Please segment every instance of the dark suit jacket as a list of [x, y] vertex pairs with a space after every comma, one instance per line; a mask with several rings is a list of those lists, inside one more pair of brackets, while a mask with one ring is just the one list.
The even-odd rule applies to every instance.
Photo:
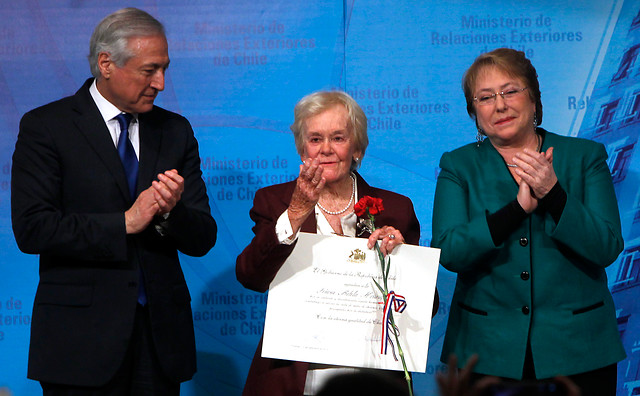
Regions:
[[185, 118], [157, 107], [147, 113], [139, 115], [140, 149], [138, 192], [148, 188], [158, 173], [174, 168], [185, 178], [185, 189], [180, 200], [164, 224], [164, 237], [159, 234], [153, 224], [141, 234], [126, 236], [124, 213], [132, 205], [122, 164], [107, 128], [89, 92], [90, 78], [76, 94], [28, 112], [22, 119], [13, 159], [12, 176], [12, 218], [15, 237], [21, 251], [40, 255], [40, 279], [33, 309], [28, 377], [36, 380], [82, 386], [99, 386], [106, 383], [121, 365], [131, 335], [135, 311], [140, 267], [144, 274], [154, 342], [161, 365], [168, 377], [177, 382], [191, 378], [196, 368], [194, 335], [189, 293], [178, 259], [178, 251], [195, 256], [205, 255], [216, 241], [216, 224], [210, 213], [208, 199], [201, 175], [198, 148], [192, 129]]
[[432, 246], [442, 248], [440, 262], [446, 269], [458, 273], [441, 358], [444, 363], [451, 353], [455, 353], [461, 365], [475, 352], [481, 358], [473, 370], [479, 373], [520, 379], [522, 375], [528, 341], [530, 343], [537, 379], [582, 373], [609, 365], [625, 357], [618, 331], [614, 303], [608, 288], [605, 268], [614, 261], [623, 248], [618, 207], [604, 148], [601, 144], [589, 140], [560, 136], [537, 128], [544, 136], [543, 151], [554, 146], [553, 166], [560, 184], [567, 193], [567, 200], [558, 224], [542, 207], [530, 214], [499, 247], [494, 244], [487, 222], [487, 214], [495, 212], [516, 198], [518, 187], [500, 155], [487, 138], [481, 145], [470, 144], [442, 155], [434, 200]]
[[[254, 200], [254, 205], [250, 212], [250, 216], [255, 223], [253, 229], [255, 236], [251, 242], [237, 258], [236, 273], [238, 280], [247, 288], [261, 292], [267, 291], [271, 282], [296, 244], [285, 245], [279, 244], [275, 231], [275, 226], [278, 218], [288, 207], [296, 181], [286, 183], [267, 187], [257, 191]], [[298, 396], [303, 395], [308, 363], [265, 358], [261, 358], [262, 340], [253, 359], [243, 393], [244, 396], [262, 395], [269, 396]], [[388, 191], [371, 187], [357, 174], [358, 199], [367, 195], [383, 199], [384, 211], [376, 216], [376, 226], [390, 225], [400, 230], [407, 244], [419, 245], [420, 227], [412, 203], [407, 197]], [[311, 214], [303, 224], [301, 232], [316, 233], [315, 215]], [[437, 308], [437, 301], [433, 304]], [[363, 237], [370, 236], [366, 233]]]

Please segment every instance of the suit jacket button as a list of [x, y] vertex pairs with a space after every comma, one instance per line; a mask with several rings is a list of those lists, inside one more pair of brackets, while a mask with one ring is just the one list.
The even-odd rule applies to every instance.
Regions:
[[530, 311], [529, 307], [527, 306], [523, 306], [522, 309], [523, 314], [528, 315]]
[[521, 279], [526, 281], [527, 280], [530, 278], [530, 275], [528, 271], [523, 271], [520, 275]]
[[520, 245], [524, 247], [528, 245], [528, 238], [525, 237], [521, 237], [519, 241]]

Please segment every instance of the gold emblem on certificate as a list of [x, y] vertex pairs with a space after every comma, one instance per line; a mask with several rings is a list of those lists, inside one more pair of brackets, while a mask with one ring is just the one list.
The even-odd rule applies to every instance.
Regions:
[[366, 258], [366, 253], [360, 249], [356, 249], [352, 251], [348, 258], [349, 263], [350, 262], [357, 263], [364, 263]]

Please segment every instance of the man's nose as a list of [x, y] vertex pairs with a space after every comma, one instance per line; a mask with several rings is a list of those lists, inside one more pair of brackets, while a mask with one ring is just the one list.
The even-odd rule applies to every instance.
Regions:
[[158, 91], [162, 91], [164, 90], [165, 78], [165, 70], [161, 69], [160, 69], [156, 71], [152, 77], [151, 84], [150, 84], [152, 88], [156, 89]]

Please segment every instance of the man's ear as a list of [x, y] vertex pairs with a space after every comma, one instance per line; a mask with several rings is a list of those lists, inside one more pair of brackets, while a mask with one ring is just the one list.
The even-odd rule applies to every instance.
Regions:
[[100, 71], [101, 76], [105, 79], [109, 79], [114, 65], [110, 57], [110, 54], [106, 52], [100, 52], [98, 56], [98, 60], [97, 64]]

